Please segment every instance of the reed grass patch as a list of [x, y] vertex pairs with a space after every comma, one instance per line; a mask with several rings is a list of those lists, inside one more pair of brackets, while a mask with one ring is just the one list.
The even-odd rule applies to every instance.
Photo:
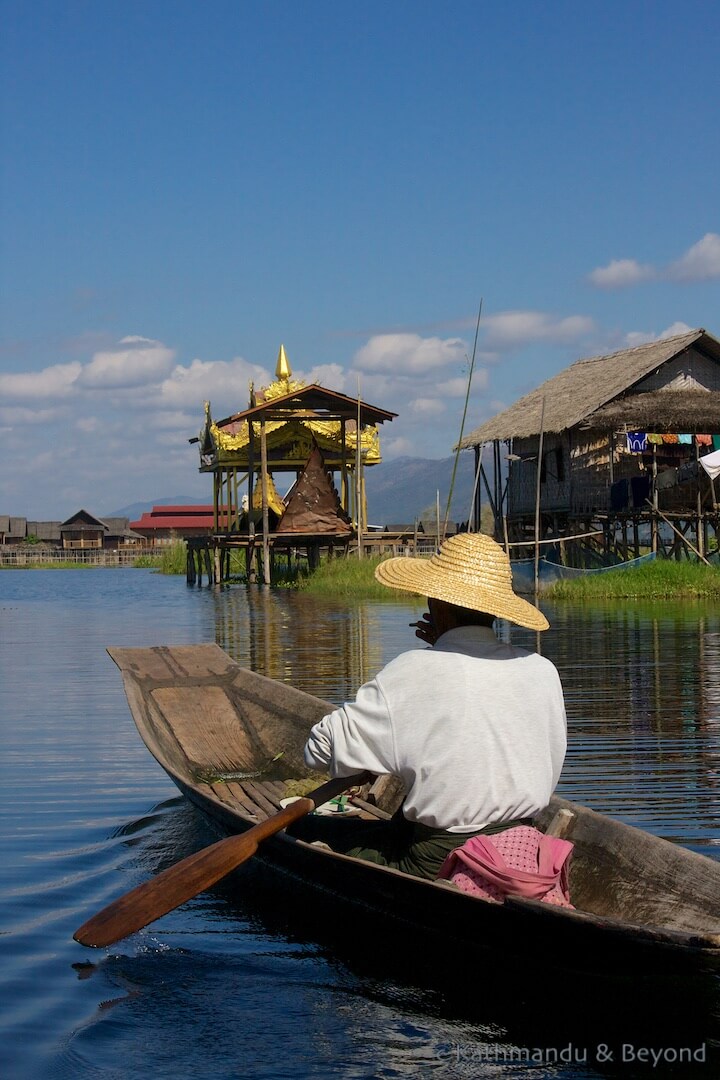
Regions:
[[133, 562], [133, 568], [146, 568], [157, 569], [161, 574], [176, 575], [186, 575], [187, 565], [187, 549], [184, 541], [176, 541], [169, 545], [160, 554], [147, 554], [138, 556]]
[[298, 577], [295, 586], [299, 591], [318, 596], [381, 600], [396, 600], [402, 597], [408, 598], [408, 593], [387, 588], [379, 583], [374, 576], [375, 569], [385, 557], [374, 556], [361, 559], [352, 555], [342, 557], [335, 557], [322, 560], [319, 567], [313, 572], [304, 574]]
[[636, 568], [612, 570], [583, 577], [559, 581], [543, 592], [543, 597], [553, 600], [560, 599], [576, 600], [589, 599], [671, 599], [720, 597], [720, 569], [698, 562], [659, 559]]

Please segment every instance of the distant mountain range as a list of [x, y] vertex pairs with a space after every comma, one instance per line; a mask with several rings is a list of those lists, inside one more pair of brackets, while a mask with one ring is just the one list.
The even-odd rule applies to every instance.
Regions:
[[[401, 457], [380, 464], [366, 470], [365, 477], [369, 521], [371, 525], [411, 524], [416, 518], [435, 521], [438, 492], [441, 518], [445, 516], [455, 458], [433, 459]], [[466, 521], [469, 516], [474, 480], [474, 455], [465, 451], [459, 455], [449, 517], [450, 521]]]
[[151, 511], [153, 506], [168, 505], [203, 505], [212, 503], [212, 489], [209, 485], [208, 497], [178, 495], [157, 499], [151, 502], [135, 502], [119, 509], [108, 512], [102, 517], [126, 517], [131, 521], [138, 520], [143, 513]]
[[[439, 491], [440, 515], [444, 520], [455, 458], [433, 459], [400, 457], [366, 469], [365, 476], [369, 521], [370, 525], [411, 524], [416, 518], [435, 521], [437, 496]], [[472, 453], [464, 452], [459, 455], [454, 485], [449, 521], [466, 521], [469, 515], [474, 481], [474, 458]], [[212, 501], [185, 495], [178, 495], [147, 502], [139, 502], [108, 512], [107, 517], [125, 517], [136, 520], [155, 505], [186, 505]]]

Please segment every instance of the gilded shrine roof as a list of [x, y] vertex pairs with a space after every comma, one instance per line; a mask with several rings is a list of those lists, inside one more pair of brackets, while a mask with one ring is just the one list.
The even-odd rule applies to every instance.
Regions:
[[217, 421], [212, 420], [209, 401], [205, 406], [205, 425], [199, 437], [190, 441], [200, 443], [201, 470], [212, 471], [216, 466], [248, 468], [252, 439], [255, 455], [258, 459], [261, 424], [264, 420], [269, 470], [295, 470], [307, 461], [315, 444], [321, 449], [328, 468], [339, 467], [343, 456], [343, 424], [345, 429], [345, 458], [351, 467], [356, 457], [358, 418], [360, 422], [360, 448], [364, 466], [376, 464], [381, 461], [378, 424], [395, 418], [396, 414], [321, 386], [294, 379], [283, 346], [281, 346], [276, 371], [276, 380], [250, 397], [255, 402], [248, 409]]

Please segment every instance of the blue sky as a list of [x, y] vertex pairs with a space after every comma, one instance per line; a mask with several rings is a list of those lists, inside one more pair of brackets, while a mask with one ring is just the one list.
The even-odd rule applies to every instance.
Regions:
[[219, 417], [246, 407], [249, 379], [261, 386], [272, 378], [279, 346], [284, 343], [295, 375], [365, 399], [400, 414], [380, 431], [384, 456], [448, 457], [458, 437], [479, 301], [484, 304], [466, 432], [574, 360], [699, 325], [720, 337], [720, 177], [718, 40], [720, 9], [715, 2], [494, 2], [222, 0], [0, 0], [0, 454], [0, 513], [64, 519], [81, 506], [101, 515], [130, 502], [184, 493], [210, 501], [210, 481], [197, 473], [197, 451], [186, 442], [201, 426], [205, 398]]

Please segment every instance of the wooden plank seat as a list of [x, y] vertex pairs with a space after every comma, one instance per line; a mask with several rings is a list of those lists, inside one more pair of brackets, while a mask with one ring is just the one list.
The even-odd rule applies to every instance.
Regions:
[[[263, 821], [277, 813], [281, 808], [281, 800], [287, 797], [285, 784], [281, 781], [247, 780], [240, 781], [216, 781], [206, 785], [217, 801], [235, 810], [255, 823]], [[387, 820], [391, 815], [357, 795], [350, 795], [349, 802], [356, 815], [366, 820]]]

